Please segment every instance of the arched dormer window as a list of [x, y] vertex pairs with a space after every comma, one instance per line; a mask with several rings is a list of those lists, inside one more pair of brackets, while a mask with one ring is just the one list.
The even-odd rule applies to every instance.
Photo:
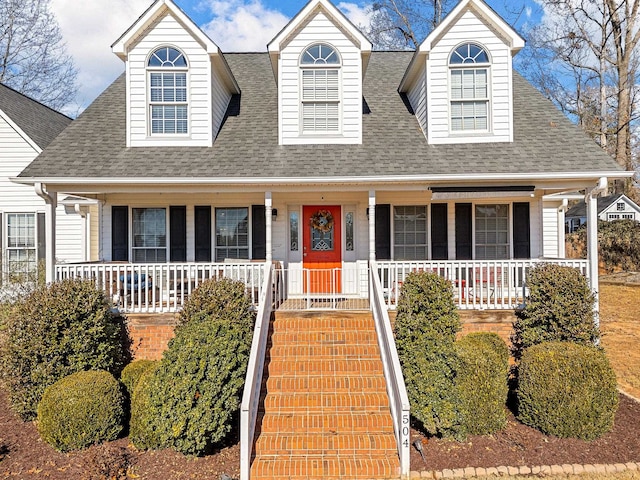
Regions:
[[449, 59], [450, 79], [450, 128], [451, 132], [468, 131], [485, 132], [489, 131], [490, 102], [489, 93], [489, 79], [490, 59], [484, 48], [472, 43], [466, 43], [457, 47], [451, 54]]
[[150, 134], [155, 135], [165, 135], [188, 134], [187, 72], [188, 65], [183, 53], [172, 47], [160, 47], [151, 54], [147, 63], [149, 87], [149, 104]]
[[304, 50], [300, 58], [301, 76], [301, 113], [302, 123], [301, 128], [303, 134], [338, 133], [340, 129], [340, 74], [341, 60], [338, 52], [332, 46], [322, 43], [318, 43], [310, 46]]

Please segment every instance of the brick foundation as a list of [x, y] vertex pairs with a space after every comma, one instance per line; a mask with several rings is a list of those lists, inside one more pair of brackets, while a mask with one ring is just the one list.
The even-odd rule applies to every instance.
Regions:
[[176, 325], [176, 316], [173, 314], [150, 315], [132, 314], [127, 316], [127, 322], [131, 344], [132, 355], [134, 359], [139, 359], [158, 360], [162, 357], [162, 353], [167, 349], [168, 343], [174, 336], [174, 329]]
[[465, 335], [472, 332], [491, 332], [497, 334], [510, 346], [510, 336], [513, 331], [513, 323], [515, 320], [515, 313], [511, 310], [476, 311], [466, 310], [459, 312], [462, 324], [462, 330], [461, 335]]

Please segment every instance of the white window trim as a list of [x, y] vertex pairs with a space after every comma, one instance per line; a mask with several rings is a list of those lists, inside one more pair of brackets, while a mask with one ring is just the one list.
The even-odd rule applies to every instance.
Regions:
[[[448, 118], [447, 116], [449, 135], [454, 137], [475, 136], [485, 136], [492, 134], [493, 128], [492, 113], [493, 115], [492, 88], [492, 73], [491, 68], [492, 64], [488, 49], [484, 46], [474, 42], [466, 41], [455, 46], [447, 57], [447, 96], [448, 100], [447, 107]], [[486, 99], [475, 98], [471, 99], [452, 99], [452, 71], [457, 70], [479, 70], [484, 68], [487, 73], [487, 95]], [[454, 130], [452, 127], [452, 104], [466, 102], [464, 101], [474, 102], [487, 101], [487, 129], [461, 130]], [[484, 50], [485, 54], [489, 57], [489, 62], [477, 63], [450, 64], [451, 55], [460, 47], [467, 44], [472, 44]]]
[[[213, 242], [212, 259], [213, 262], [219, 262], [217, 259], [217, 252], [218, 248], [225, 248], [222, 246], [218, 247], [217, 238], [217, 210], [234, 209], [239, 209], [243, 208], [247, 210], [247, 259], [242, 259], [248, 261], [253, 258], [253, 253], [252, 249], [253, 245], [253, 233], [252, 222], [253, 222], [251, 205], [212, 205], [212, 244]], [[230, 256], [225, 258], [231, 258]]]
[[476, 207], [479, 205], [507, 205], [507, 228], [508, 250], [507, 257], [503, 259], [486, 259], [480, 261], [499, 261], [513, 259], [514, 246], [513, 231], [513, 202], [508, 202], [481, 201], [477, 202], [472, 202], [472, 256], [473, 260], [477, 260], [476, 250], [478, 244], [476, 240]]
[[[298, 67], [299, 71], [298, 75], [299, 125], [299, 136], [307, 138], [312, 138], [341, 137], [343, 130], [343, 65], [342, 58], [337, 48], [330, 44], [325, 42], [315, 42], [302, 49], [301, 57], [310, 48], [319, 43], [331, 47], [335, 52], [340, 62], [336, 64], [302, 64], [302, 57], [298, 61]], [[305, 100], [303, 97], [303, 72], [306, 70], [334, 70], [338, 72], [338, 100]], [[310, 104], [337, 104], [337, 117], [338, 123], [337, 130], [333, 131], [306, 131], [304, 128], [304, 118], [303, 109], [305, 103]]]
[[[145, 59], [146, 102], [147, 130], [147, 136], [154, 139], [163, 138], [180, 138], [178, 139], [190, 138], [192, 129], [191, 118], [190, 87], [190, 75], [189, 62], [184, 52], [180, 49], [171, 45], [162, 45], [154, 48], [150, 51], [149, 56]], [[151, 100], [151, 73], [181, 73], [185, 72], [186, 92], [187, 97], [185, 102], [156, 102]], [[152, 105], [176, 106], [185, 105], [187, 109], [187, 133], [153, 133], [152, 128]], [[178, 50], [183, 56], [187, 62], [187, 67], [168, 67], [148, 66], [149, 60], [154, 53], [158, 50], [166, 47]]]
[[[165, 255], [166, 261], [161, 263], [170, 263], [170, 222], [169, 213], [170, 209], [169, 205], [133, 205], [129, 207], [129, 258], [132, 263], [142, 264], [151, 263], [157, 263], [155, 262], [136, 262], [134, 258], [134, 250], [143, 250], [153, 248], [151, 247], [134, 247], [134, 222], [133, 209], [165, 209]], [[164, 247], [157, 247], [156, 250], [162, 249]]]
[[[38, 266], [38, 211], [2, 211], [2, 225], [0, 225], [0, 233], [2, 236], [2, 251], [0, 257], [2, 260], [1, 269], [2, 269], [0, 273], [3, 277], [10, 274], [9, 267], [9, 251], [18, 251], [33, 250], [35, 257], [35, 272], [21, 272], [19, 273], [33, 274], [31, 273], [37, 274]], [[28, 215], [32, 217], [34, 222], [34, 247], [9, 247], [9, 215]]]

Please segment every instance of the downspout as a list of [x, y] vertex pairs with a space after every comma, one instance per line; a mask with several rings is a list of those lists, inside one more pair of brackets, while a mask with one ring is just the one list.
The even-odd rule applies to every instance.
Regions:
[[587, 204], [587, 246], [590, 277], [590, 286], [595, 298], [594, 305], [594, 325], [599, 328], [599, 289], [598, 266], [599, 261], [598, 252], [598, 225], [597, 202], [597, 197], [601, 194], [607, 192], [608, 182], [607, 177], [601, 177], [595, 187], [586, 191], [585, 200]]
[[568, 209], [568, 199], [562, 199], [562, 205], [558, 209], [558, 258], [566, 258], [566, 248], [565, 225], [565, 220], [566, 222], [565, 214]]
[[87, 261], [88, 257], [87, 253], [88, 251], [87, 238], [88, 238], [87, 231], [87, 212], [81, 208], [80, 203], [74, 203], [74, 209], [75, 213], [81, 217], [82, 221], [82, 227], [81, 242], [83, 250], [82, 255], [83, 257], [83, 261]]
[[45, 264], [45, 282], [50, 283], [55, 280], [55, 230], [56, 218], [55, 218], [57, 203], [57, 193], [50, 193], [46, 190], [46, 186], [40, 182], [35, 182], [34, 188], [37, 195], [44, 200], [46, 205], [45, 224], [45, 244], [46, 257]]

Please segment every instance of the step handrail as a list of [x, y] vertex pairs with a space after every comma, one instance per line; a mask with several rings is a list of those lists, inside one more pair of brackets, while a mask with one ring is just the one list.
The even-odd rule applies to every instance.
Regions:
[[253, 445], [262, 381], [271, 315], [273, 310], [273, 292], [272, 285], [273, 267], [271, 262], [267, 262], [265, 266], [265, 272], [253, 336], [251, 351], [245, 382], [245, 386], [242, 399], [240, 415], [240, 480], [249, 480]]
[[406, 386], [402, 372], [387, 308], [384, 299], [382, 286], [375, 262], [371, 262], [370, 275], [370, 302], [375, 324], [379, 346], [381, 351], [384, 372], [398, 450], [400, 465], [400, 473], [403, 478], [408, 478], [410, 474], [410, 406]]

